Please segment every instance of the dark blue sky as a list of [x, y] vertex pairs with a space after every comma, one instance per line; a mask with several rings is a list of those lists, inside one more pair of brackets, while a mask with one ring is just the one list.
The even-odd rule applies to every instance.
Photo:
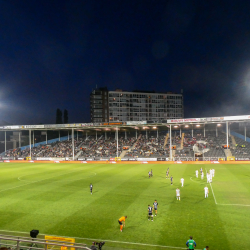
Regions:
[[90, 122], [89, 105], [89, 96], [92, 89], [106, 86], [110, 90], [121, 89], [131, 91], [135, 89], [161, 91], [184, 92], [185, 118], [250, 114], [249, 106], [250, 102], [250, 1], [176, 0], [60, 0], [0, 0], [0, 119], [15, 124], [55, 123], [56, 109], [68, 109], [69, 123]]

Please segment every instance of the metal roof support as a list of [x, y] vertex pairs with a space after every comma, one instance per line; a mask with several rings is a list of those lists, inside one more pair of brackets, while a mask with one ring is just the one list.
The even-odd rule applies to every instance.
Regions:
[[74, 159], [74, 128], [72, 128], [72, 147], [73, 157], [73, 161]]
[[118, 128], [116, 128], [116, 133], [117, 147], [117, 157], [119, 157], [118, 152]]
[[226, 131], [227, 145], [227, 149], [228, 147], [228, 121], [226, 121]]
[[6, 130], [5, 132], [5, 153], [6, 151]]
[[33, 148], [34, 146], [34, 129], [33, 131]]
[[246, 140], [246, 124], [245, 122], [244, 130], [245, 138], [245, 142]]
[[31, 158], [31, 129], [29, 129], [29, 139], [30, 153], [30, 160]]
[[170, 161], [172, 161], [172, 136], [171, 127], [171, 123], [170, 125], [169, 133], [170, 137]]

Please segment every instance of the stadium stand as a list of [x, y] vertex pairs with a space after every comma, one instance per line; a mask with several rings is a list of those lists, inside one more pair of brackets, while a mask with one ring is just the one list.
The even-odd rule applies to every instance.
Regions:
[[[118, 156], [122, 158], [170, 158], [170, 139], [168, 131], [161, 131], [159, 134], [154, 131], [147, 133], [143, 131], [136, 137], [131, 135], [121, 136], [118, 139], [118, 150], [117, 147], [117, 140], [115, 137], [114, 133], [110, 133], [109, 136], [100, 135], [99, 138], [92, 136], [85, 138], [74, 139], [74, 158], [90, 158], [94, 159], [107, 158], [113, 158]], [[225, 133], [223, 132], [216, 133], [213, 131], [207, 131], [205, 135], [199, 129], [193, 133], [187, 130], [180, 133], [176, 132], [172, 134], [172, 139], [171, 143], [172, 147], [172, 156], [176, 160], [194, 160], [194, 157], [204, 160], [212, 160], [220, 158], [224, 159], [229, 156], [233, 156], [237, 158], [250, 158], [250, 143], [234, 135], [229, 137], [229, 148], [224, 148], [227, 142]], [[72, 143], [72, 139], [61, 141], [55, 141], [51, 143], [39, 145], [31, 148], [31, 158], [59, 158], [72, 159], [73, 155]], [[12, 159], [22, 159], [30, 156], [30, 147], [22, 148], [18, 148], [6, 151], [3, 156]]]

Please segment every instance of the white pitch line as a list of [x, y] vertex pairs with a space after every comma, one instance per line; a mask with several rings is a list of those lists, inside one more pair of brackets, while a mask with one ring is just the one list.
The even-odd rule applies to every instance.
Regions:
[[[214, 192], [212, 186], [211, 182], [210, 184], [209, 182], [211, 188], [214, 199], [216, 205], [229, 206], [243, 206], [250, 207], [250, 205], [244, 204], [223, 204], [217, 203]], [[207, 170], [206, 171], [207, 173]]]
[[190, 177], [190, 180], [196, 183], [200, 183], [192, 179], [192, 177]]
[[243, 206], [250, 207], [250, 205], [240, 204], [218, 204], [217, 202], [217, 205], [222, 205], [235, 206]]
[[[170, 246], [158, 245], [142, 243], [128, 242], [119, 241], [107, 240], [99, 239], [85, 238], [70, 236], [61, 236], [55, 235], [41, 234], [40, 232], [40, 235], [45, 235], [59, 237], [70, 238], [75, 237], [73, 238], [82, 240], [97, 241], [102, 241], [114, 243], [128, 244], [133, 245], [147, 246], [152, 247], [157, 247], [177, 249], [184, 249], [186, 250], [188, 248]], [[28, 234], [27, 232], [13, 231], [4, 230], [0, 230], [0, 231], [4, 232], [17, 233]], [[201, 249], [195, 249], [198, 250], [203, 250]]]
[[215, 197], [213, 189], [211, 183], [210, 184], [210, 185], [212, 192], [215, 202], [216, 205], [218, 205], [218, 204]]

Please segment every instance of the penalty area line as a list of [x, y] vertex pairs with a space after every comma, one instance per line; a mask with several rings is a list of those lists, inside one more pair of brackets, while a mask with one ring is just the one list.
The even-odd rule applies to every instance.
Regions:
[[213, 184], [209, 183], [211, 188], [214, 199], [216, 205], [227, 206], [241, 206], [250, 207], [250, 205], [246, 204], [225, 204], [217, 203], [214, 192], [212, 186], [212, 185]]
[[[141, 243], [129, 242], [117, 241], [111, 240], [95, 239], [89, 238], [85, 238], [70, 236], [60, 236], [56, 235], [42, 234], [40, 233], [39, 235], [55, 236], [56, 237], [73, 238], [82, 240], [95, 241], [102, 241], [114, 243], [126, 244], [135, 245], [143, 246], [156, 247], [166, 248], [173, 249], [184, 249], [186, 250], [187, 248], [180, 247], [168, 246], [152, 244]], [[24, 234], [28, 234], [28, 232], [12, 231], [4, 230], [0, 230], [0, 232], [17, 233]], [[201, 249], [195, 249], [198, 250], [203, 250]]]
[[216, 205], [218, 205], [218, 204], [215, 197], [213, 189], [211, 183], [210, 184], [210, 185], [214, 199]]
[[[214, 192], [212, 187], [211, 182], [209, 182], [212, 192], [214, 200], [216, 205], [218, 205], [217, 201], [216, 200]], [[206, 176], [207, 174], [207, 168], [206, 170]]]

